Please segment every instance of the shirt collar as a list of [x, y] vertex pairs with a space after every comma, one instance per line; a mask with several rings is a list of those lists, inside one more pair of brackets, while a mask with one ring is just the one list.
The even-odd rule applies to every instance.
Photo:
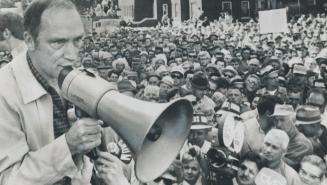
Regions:
[[13, 59], [12, 63], [14, 76], [16, 77], [16, 80], [17, 84], [22, 96], [24, 104], [27, 104], [33, 101], [34, 101], [44, 95], [48, 93], [47, 92], [43, 86], [38, 82], [36, 78], [31, 71], [31, 70], [26, 59], [27, 52], [21, 52], [17, 57]]
[[26, 57], [26, 59], [29, 67], [32, 73], [36, 79], [42, 86], [45, 90], [49, 91], [50, 86], [45, 79], [37, 70], [34, 66], [32, 62], [30, 57], [29, 56], [27, 52]]

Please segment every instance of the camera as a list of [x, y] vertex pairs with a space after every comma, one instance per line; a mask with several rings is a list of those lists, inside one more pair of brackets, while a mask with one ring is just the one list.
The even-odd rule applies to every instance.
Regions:
[[238, 156], [239, 155], [225, 147], [219, 147], [217, 148], [213, 147], [211, 148], [210, 148], [206, 155], [208, 163], [209, 175], [209, 184], [213, 184], [217, 185], [217, 183], [226, 184], [231, 184], [233, 179], [237, 174], [238, 169], [240, 165], [240, 163], [238, 157]]

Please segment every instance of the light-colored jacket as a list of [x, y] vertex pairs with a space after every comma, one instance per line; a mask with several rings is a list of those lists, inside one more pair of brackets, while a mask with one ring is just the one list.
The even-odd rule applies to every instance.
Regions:
[[72, 184], [84, 185], [90, 182], [92, 167], [87, 157], [83, 156], [76, 157], [74, 162], [66, 141], [65, 134], [54, 140], [53, 121], [53, 106], [51, 97], [44, 88], [40, 85], [31, 72], [26, 60], [26, 51], [19, 55], [9, 64], [0, 70], [0, 185], [50, 185], [67, 176], [72, 178]]

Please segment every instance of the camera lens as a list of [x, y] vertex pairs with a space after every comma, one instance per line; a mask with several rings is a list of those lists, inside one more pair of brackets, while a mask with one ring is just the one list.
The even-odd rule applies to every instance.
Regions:
[[214, 150], [213, 148], [208, 151], [207, 155], [210, 161], [210, 163], [212, 167], [217, 169], [222, 167], [226, 165], [226, 160], [227, 156], [226, 155], [223, 151], [215, 149]]

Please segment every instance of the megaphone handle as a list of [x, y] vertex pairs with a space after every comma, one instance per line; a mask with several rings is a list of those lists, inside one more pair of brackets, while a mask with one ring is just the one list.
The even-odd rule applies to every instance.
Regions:
[[[88, 116], [88, 114], [76, 106], [75, 107], [75, 114], [78, 120], [79, 118], [80, 120], [80, 118]], [[95, 160], [99, 158], [97, 157], [99, 157], [97, 153], [96, 148], [92, 149], [89, 153], [86, 154], [90, 159]]]

